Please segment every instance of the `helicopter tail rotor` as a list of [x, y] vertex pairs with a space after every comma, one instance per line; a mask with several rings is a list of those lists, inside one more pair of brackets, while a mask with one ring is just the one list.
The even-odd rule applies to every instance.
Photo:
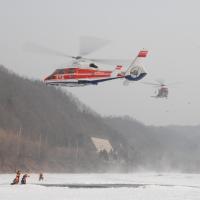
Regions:
[[145, 59], [148, 53], [149, 52], [145, 50], [141, 50], [138, 54], [136, 58], [133, 61], [126, 72], [125, 73], [125, 78], [129, 81], [136, 81], [142, 79], [147, 74], [144, 69], [142, 65], [143, 60]]

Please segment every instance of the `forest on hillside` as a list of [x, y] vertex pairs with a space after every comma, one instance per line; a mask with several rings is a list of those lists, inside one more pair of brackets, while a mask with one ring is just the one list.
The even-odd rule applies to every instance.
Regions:
[[108, 117], [104, 120], [110, 126], [118, 131], [118, 133], [122, 134], [124, 138], [129, 141], [129, 144], [133, 146], [135, 156], [137, 159], [137, 168], [142, 170], [161, 171], [168, 171], [191, 172], [200, 172], [200, 142], [200, 126], [166, 126], [162, 127], [150, 126], [146, 126], [139, 122], [129, 117]]
[[[126, 141], [118, 133], [118, 132], [107, 125], [99, 115], [92, 111], [72, 96], [71, 94], [51, 86], [50, 87], [39, 81], [29, 80], [27, 78], [21, 77], [1, 66], [0, 69], [0, 144], [0, 163], [1, 171], [12, 171], [18, 168], [36, 170], [63, 171], [81, 171], [104, 170], [105, 163], [99, 158], [95, 147], [91, 141], [91, 137], [103, 138], [111, 141], [113, 148], [117, 148], [121, 145], [128, 147]], [[127, 149], [120, 149], [121, 160], [127, 159], [126, 153]], [[105, 164], [109, 167], [110, 164]]]

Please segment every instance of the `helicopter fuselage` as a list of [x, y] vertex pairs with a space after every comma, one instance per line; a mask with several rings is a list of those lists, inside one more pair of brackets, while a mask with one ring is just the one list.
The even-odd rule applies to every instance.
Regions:
[[56, 71], [49, 76], [44, 79], [44, 81], [47, 85], [64, 86], [73, 87], [77, 86], [96, 85], [101, 82], [103, 82], [116, 79], [120, 79], [124, 78], [128, 81], [137, 81], [141, 79], [146, 76], [146, 72], [140, 63], [147, 55], [148, 51], [144, 50], [141, 50], [133, 61], [130, 65], [126, 71], [122, 71], [122, 67], [121, 65], [117, 65], [113, 71], [109, 70], [100, 70], [96, 64], [92, 63], [87, 63], [82, 60], [83, 61], [78, 61], [73, 63], [72, 67], [65, 68], [54, 70]]
[[70, 68], [58, 69], [52, 74], [46, 78], [45, 78], [44, 82], [48, 85], [54, 85], [59, 86], [57, 85], [63, 86], [67, 86], [72, 87], [77, 86], [96, 85], [100, 82], [116, 79], [123, 78], [126, 76], [122, 73], [118, 73], [114, 76], [112, 75], [113, 71], [107, 71], [95, 69], [85, 68], [80, 68], [76, 67], [78, 68]]
[[158, 94], [155, 96], [158, 98], [167, 98], [168, 96], [168, 88], [166, 87], [161, 87], [160, 89], [159, 87]]

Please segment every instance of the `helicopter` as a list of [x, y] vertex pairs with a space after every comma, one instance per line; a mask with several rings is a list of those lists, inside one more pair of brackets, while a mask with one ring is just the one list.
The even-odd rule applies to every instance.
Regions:
[[98, 85], [99, 83], [113, 80], [118, 79], [124, 79], [128, 82], [140, 80], [147, 75], [147, 74], [143, 67], [141, 63], [148, 54], [148, 50], [141, 50], [136, 57], [131, 63], [127, 69], [128, 70], [123, 70], [123, 66], [119, 64], [112, 70], [101, 70], [97, 64], [98, 63], [105, 63], [103, 64], [109, 63], [118, 62], [122, 63], [123, 61], [118, 59], [112, 60], [114, 59], [99, 59], [89, 58], [85, 57], [85, 56], [102, 47], [106, 45], [105, 40], [94, 38], [82, 37], [80, 41], [80, 52], [78, 56], [73, 56], [44, 47], [36, 45], [34, 47], [37, 51], [40, 50], [40, 52], [58, 56], [63, 56], [72, 59], [72, 63], [71, 63], [63, 68], [57, 69], [51, 74], [44, 79], [44, 83], [47, 85], [62, 86], [72, 87], [92, 85]]
[[157, 88], [158, 88], [156, 92], [156, 95], [150, 97], [157, 98], [166, 98], [167, 100], [169, 92], [168, 86], [175, 85], [182, 83], [183, 82], [177, 82], [167, 83], [162, 79], [158, 79], [153, 82], [141, 82], [144, 84], [151, 85]]
[[158, 93], [154, 96], [150, 96], [152, 97], [157, 98], [168, 98], [169, 90], [167, 86], [168, 85], [170, 84], [165, 84], [163, 80], [155, 80], [155, 82], [143, 82], [143, 84], [146, 84], [151, 85], [155, 87], [158, 87], [158, 89], [156, 93]]

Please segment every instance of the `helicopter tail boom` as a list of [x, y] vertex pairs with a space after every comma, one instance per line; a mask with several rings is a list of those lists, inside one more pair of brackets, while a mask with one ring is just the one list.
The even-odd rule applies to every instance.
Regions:
[[114, 77], [115, 77], [122, 71], [123, 67], [124, 66], [119, 65], [118, 64], [112, 72], [111, 76]]

